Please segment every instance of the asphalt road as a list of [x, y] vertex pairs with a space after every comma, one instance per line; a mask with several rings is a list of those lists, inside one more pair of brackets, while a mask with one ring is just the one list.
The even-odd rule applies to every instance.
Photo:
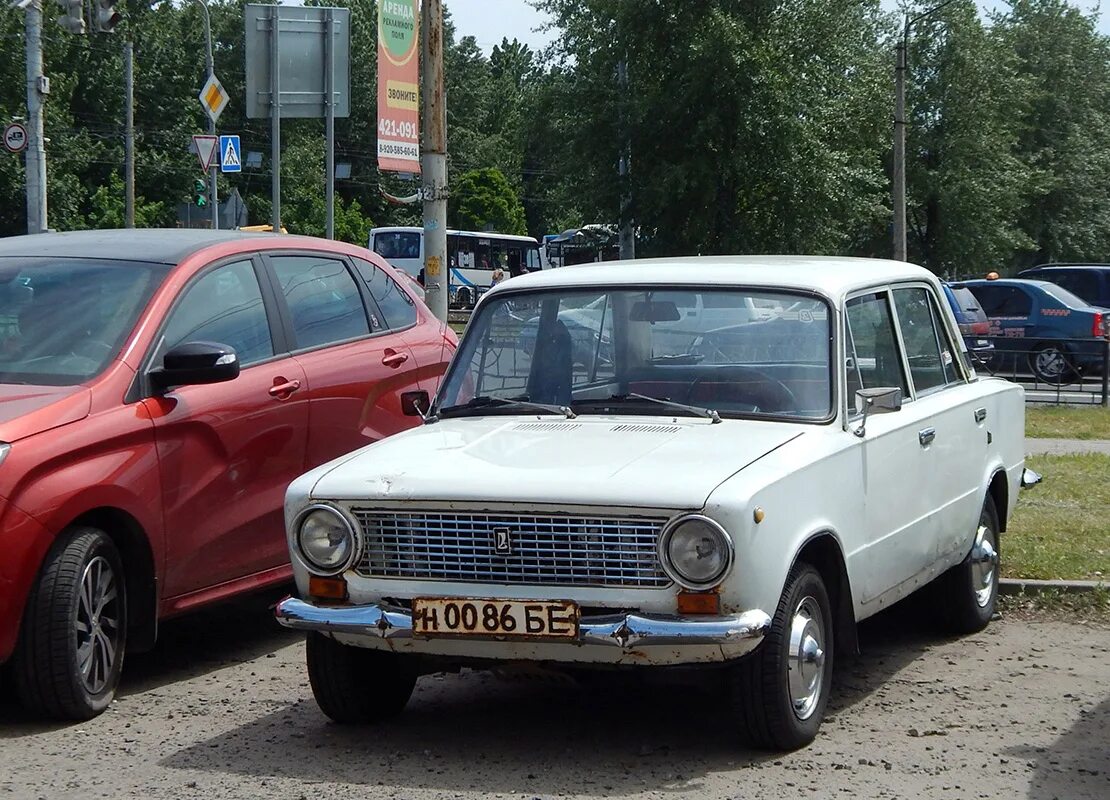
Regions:
[[788, 756], [747, 751], [734, 743], [726, 713], [709, 684], [700, 688], [625, 686], [579, 688], [532, 682], [505, 682], [484, 674], [423, 678], [408, 711], [397, 721], [375, 728], [342, 728], [328, 723], [315, 706], [304, 675], [301, 639], [277, 629], [256, 602], [167, 624], [158, 651], [129, 661], [121, 697], [103, 717], [80, 725], [56, 726], [28, 721], [12, 704], [0, 705], [0, 798], [403, 798], [490, 798], [622, 797], [713, 798], [737, 797], [1110, 798], [1110, 630], [1050, 620], [999, 619], [983, 634], [952, 641], [928, 632], [918, 613], [896, 610], [864, 626], [862, 658], [839, 668], [832, 710], [816, 744]]

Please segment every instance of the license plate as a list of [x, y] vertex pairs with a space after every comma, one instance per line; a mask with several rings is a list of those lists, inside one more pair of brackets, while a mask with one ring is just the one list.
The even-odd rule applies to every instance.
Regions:
[[578, 635], [579, 611], [577, 604], [570, 601], [546, 601], [418, 598], [413, 600], [413, 632], [419, 636], [465, 636], [534, 639], [576, 639]]

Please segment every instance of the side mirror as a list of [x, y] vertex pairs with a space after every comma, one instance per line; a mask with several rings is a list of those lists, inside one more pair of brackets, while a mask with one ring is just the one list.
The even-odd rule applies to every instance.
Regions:
[[416, 416], [424, 419], [430, 407], [430, 400], [427, 391], [415, 391], [402, 394], [400, 399], [402, 412], [405, 416]]
[[902, 391], [900, 387], [877, 387], [858, 390], [856, 394], [856, 411], [863, 414], [860, 426], [852, 432], [858, 437], [862, 438], [865, 434], [866, 421], [869, 414], [882, 414], [900, 411], [902, 407]]
[[209, 384], [229, 381], [237, 378], [240, 372], [240, 363], [234, 349], [230, 346], [211, 342], [198, 341], [184, 343], [173, 348], [164, 355], [162, 367], [150, 371], [150, 378], [154, 386], [161, 390], [179, 386]]

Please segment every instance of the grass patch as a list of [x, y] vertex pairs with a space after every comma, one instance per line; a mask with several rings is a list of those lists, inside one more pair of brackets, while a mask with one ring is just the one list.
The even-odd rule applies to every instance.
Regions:
[[1027, 407], [1025, 435], [1030, 438], [1062, 438], [1088, 440], [1110, 440], [1110, 408], [1095, 407], [1085, 408], [1063, 407]]
[[1037, 579], [1077, 579], [1098, 580], [1110, 578], [1110, 458], [1104, 454], [1034, 456], [1027, 459], [1027, 466], [1043, 475], [1045, 480], [1033, 489], [1022, 491], [1016, 510], [1002, 539], [1003, 576]]

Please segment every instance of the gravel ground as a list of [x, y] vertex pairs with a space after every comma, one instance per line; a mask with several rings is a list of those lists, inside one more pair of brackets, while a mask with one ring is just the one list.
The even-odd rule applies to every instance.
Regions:
[[421, 798], [731, 797], [1110, 798], [1110, 629], [1046, 618], [997, 620], [982, 634], [952, 641], [928, 632], [918, 612], [896, 609], [863, 626], [861, 658], [839, 667], [830, 714], [817, 741], [807, 749], [786, 755], [751, 752], [734, 744], [727, 716], [711, 687], [570, 687], [544, 682], [506, 682], [484, 674], [423, 678], [404, 716], [378, 728], [342, 728], [328, 723], [314, 704], [304, 673], [302, 641], [276, 627], [258, 602], [218, 610], [165, 625], [159, 650], [129, 661], [120, 698], [103, 717], [77, 726], [47, 726], [27, 720], [9, 701], [0, 705], [0, 798], [373, 798]]

